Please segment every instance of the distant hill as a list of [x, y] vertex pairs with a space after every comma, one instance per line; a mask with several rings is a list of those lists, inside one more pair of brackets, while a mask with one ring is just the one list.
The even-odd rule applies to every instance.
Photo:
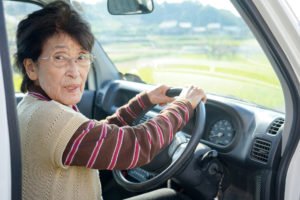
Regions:
[[[88, 17], [90, 23], [99, 24], [95, 31], [96, 35], [100, 33], [106, 32], [111, 30], [112, 32], [116, 29], [123, 29], [129, 32], [131, 27], [126, 26], [126, 24], [135, 24], [136, 21], [139, 25], [144, 23], [145, 25], [143, 29], [147, 30], [147, 28], [151, 29], [151, 32], [155, 32], [152, 28], [157, 28], [161, 25], [176, 21], [177, 25], [171, 30], [170, 28], [167, 33], [177, 34], [175, 33], [182, 31], [182, 26], [190, 27], [195, 29], [219, 27], [228, 30], [232, 35], [232, 31], [236, 32], [242, 37], [247, 37], [250, 33], [247, 27], [241, 18], [224, 9], [217, 9], [213, 7], [201, 5], [199, 2], [190, 2], [177, 3], [169, 4], [171, 3], [155, 4], [153, 13], [144, 15], [137, 15], [124, 17], [124, 16], [107, 16], [111, 14], [108, 14], [106, 2], [100, 2], [94, 5], [82, 3], [87, 11], [89, 13], [85, 13]], [[110, 21], [106, 21], [109, 17]], [[200, 13], [196, 15], [193, 13]], [[211, 32], [207, 33], [211, 35]]]
[[[123, 16], [112, 16], [108, 13], [106, 1], [93, 4], [80, 3], [84, 9], [84, 13], [87, 17], [89, 23], [94, 25], [92, 27], [96, 36], [100, 38], [106, 35], [114, 35], [114, 36], [131, 34], [137, 32], [147, 35], [148, 31], [154, 34], [170, 34], [175, 35], [183, 31], [200, 32], [197, 34], [208, 34], [213, 35], [215, 29], [219, 29], [222, 28], [224, 33], [229, 37], [247, 38], [251, 34], [247, 27], [241, 18], [233, 14], [227, 10], [217, 9], [213, 7], [202, 5], [194, 1], [190, 2], [177, 3], [169, 4], [171, 3], [155, 4], [153, 13], [145, 15]], [[15, 52], [15, 36], [17, 23], [24, 17], [23, 13], [29, 13], [40, 8], [37, 5], [5, 1], [5, 12], [7, 24], [7, 29], [9, 37], [9, 45], [12, 52]], [[102, 38], [102, 42], [110, 42], [109, 38], [106, 40]], [[142, 31], [136, 31], [136, 29], [142, 29]], [[194, 16], [193, 13], [200, 13]], [[115, 31], [117, 30], [125, 30], [123, 31]], [[220, 33], [217, 30], [215, 33]]]

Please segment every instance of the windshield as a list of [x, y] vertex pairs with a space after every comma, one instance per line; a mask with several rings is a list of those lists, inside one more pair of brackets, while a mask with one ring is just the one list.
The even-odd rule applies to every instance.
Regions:
[[86, 16], [91, 24], [93, 32], [116, 67], [123, 74], [128, 73], [137, 75], [145, 82], [151, 84], [164, 84], [181, 87], [193, 84], [203, 87], [206, 92], [239, 99], [254, 103], [258, 105], [282, 111], [284, 110], [284, 99], [280, 84], [267, 58], [251, 32], [238, 13], [229, 1], [219, 0], [210, 1], [198, 0], [162, 1], [154, 2], [154, 9], [153, 13], [145, 15], [119, 16], [113, 16], [108, 13], [105, 1], [82, 2], [82, 6], [86, 12]]

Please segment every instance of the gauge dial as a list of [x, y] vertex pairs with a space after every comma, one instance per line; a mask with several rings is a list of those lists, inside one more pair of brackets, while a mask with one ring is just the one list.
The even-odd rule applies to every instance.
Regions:
[[223, 119], [224, 120], [220, 120], [214, 123], [212, 127], [211, 127], [209, 131], [208, 140], [215, 144], [225, 146], [229, 144], [230, 144], [233, 139], [235, 132], [233, 126], [230, 121]]

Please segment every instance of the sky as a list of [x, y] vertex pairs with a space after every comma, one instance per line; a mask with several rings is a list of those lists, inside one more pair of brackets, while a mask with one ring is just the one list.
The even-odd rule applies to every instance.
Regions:
[[[220, 8], [228, 10], [235, 10], [235, 9], [229, 0], [194, 0], [195, 2], [199, 2], [203, 5], [212, 5], [217, 8]], [[179, 3], [183, 1], [184, 0], [157, 0], [158, 3], [167, 2], [177, 2]]]
[[[232, 3], [228, 0], [193, 0], [199, 2], [204, 5], [212, 5], [217, 8], [231, 11], [235, 14], [237, 14], [237, 12], [235, 8], [233, 7]], [[277, 1], [285, 2], [287, 3], [294, 14], [298, 19], [300, 22], [300, 0], [279, 0]], [[159, 2], [177, 2], [179, 3], [183, 1], [184, 0], [156, 0]]]

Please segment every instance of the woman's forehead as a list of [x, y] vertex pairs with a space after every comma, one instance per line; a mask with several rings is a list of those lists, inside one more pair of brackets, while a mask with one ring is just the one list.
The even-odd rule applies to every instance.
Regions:
[[82, 46], [74, 39], [70, 36], [68, 34], [58, 33], [47, 39], [44, 45], [43, 46], [43, 50], [47, 51], [52, 50], [59, 50], [76, 51], [74, 50], [80, 51], [84, 50]]

